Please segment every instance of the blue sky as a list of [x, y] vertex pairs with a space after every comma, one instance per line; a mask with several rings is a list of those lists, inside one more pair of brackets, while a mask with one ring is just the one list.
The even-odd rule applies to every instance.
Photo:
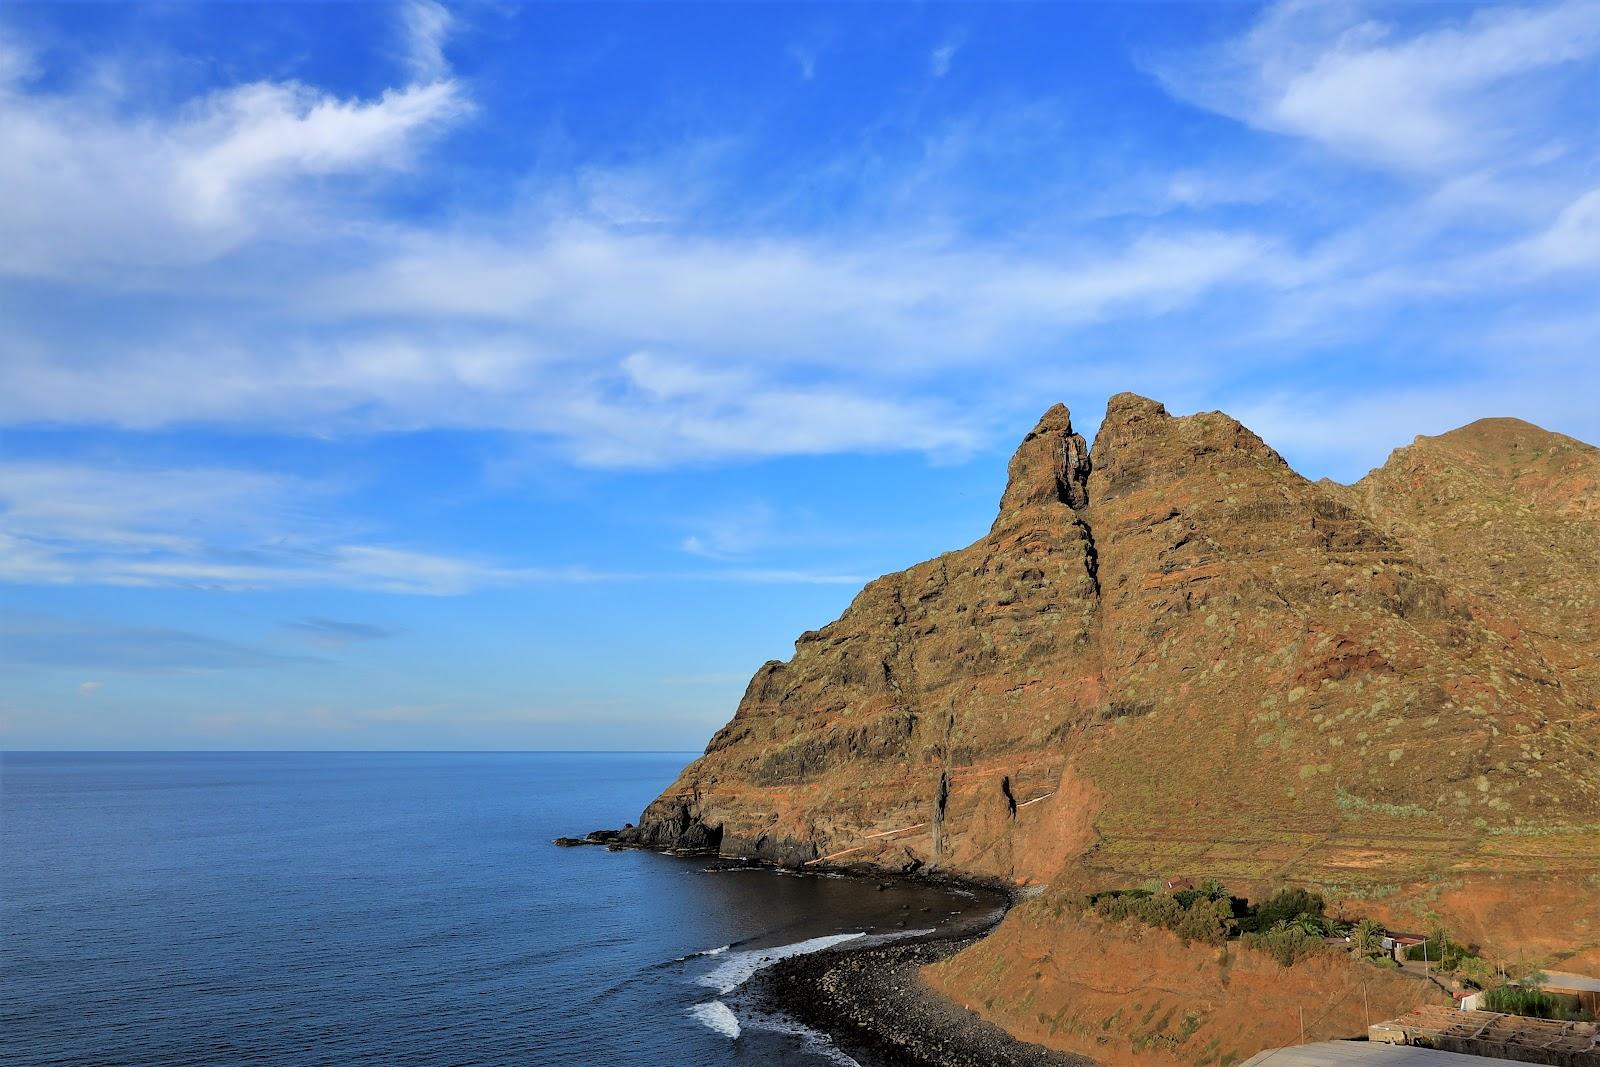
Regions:
[[1222, 407], [1261, 433], [1307, 476], [1355, 479], [1397, 445], [1488, 415], [1516, 415], [1594, 442], [1600, 429], [1600, 0], [1536, 4], [534, 5], [5, 4], [0, 27], [0, 743], [17, 748], [696, 748], [731, 712], [752, 670], [840, 611], [863, 580], [972, 541], [988, 527], [1010, 449], [1046, 406], [1064, 400], [1091, 434], [1108, 394], [1133, 388], [1184, 412]]

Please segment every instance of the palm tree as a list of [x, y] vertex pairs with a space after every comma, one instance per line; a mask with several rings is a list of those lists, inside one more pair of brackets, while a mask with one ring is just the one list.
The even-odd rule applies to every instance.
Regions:
[[1351, 931], [1351, 943], [1357, 955], [1365, 957], [1381, 955], [1382, 951], [1382, 942], [1385, 932], [1381, 924], [1371, 919], [1362, 919]]
[[1308, 912], [1302, 912], [1292, 919], [1283, 920], [1278, 924], [1278, 928], [1295, 928], [1312, 937], [1321, 937], [1325, 935], [1327, 928], [1326, 921], [1321, 917]]

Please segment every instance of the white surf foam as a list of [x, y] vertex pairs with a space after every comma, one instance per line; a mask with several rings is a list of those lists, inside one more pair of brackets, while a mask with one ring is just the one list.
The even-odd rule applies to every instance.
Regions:
[[822, 1058], [845, 1067], [861, 1067], [860, 1063], [836, 1046], [828, 1035], [786, 1017], [757, 1012], [744, 1022], [748, 1029], [783, 1034], [798, 1038], [809, 1051]]
[[923, 929], [911, 929], [891, 931], [876, 933], [867, 936], [870, 943], [875, 945], [888, 943], [901, 940], [929, 935], [935, 932], [931, 927]]
[[681, 963], [693, 959], [718, 956], [727, 953], [732, 946], [730, 945], [723, 945], [723, 946], [699, 951], [675, 958], [674, 963]]
[[731, 1039], [737, 1039], [741, 1032], [740, 1022], [732, 1010], [719, 1000], [695, 1005], [688, 1009], [690, 1015], [712, 1030]]
[[792, 944], [765, 949], [733, 953], [711, 971], [698, 979], [699, 984], [707, 986], [725, 994], [739, 987], [758, 971], [786, 958], [815, 952], [863, 936], [861, 932], [823, 936]]

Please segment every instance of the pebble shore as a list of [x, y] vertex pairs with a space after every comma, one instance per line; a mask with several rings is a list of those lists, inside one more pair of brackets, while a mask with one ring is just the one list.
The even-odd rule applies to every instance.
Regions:
[[765, 1008], [782, 1013], [828, 1035], [841, 1048], [866, 1067], [1089, 1067], [1094, 1061], [1054, 1052], [1015, 1039], [1003, 1030], [930, 989], [919, 975], [922, 967], [955, 954], [985, 935], [1004, 913], [1001, 908], [980, 928], [949, 929], [866, 948], [843, 946], [782, 961], [757, 975], [752, 993]]

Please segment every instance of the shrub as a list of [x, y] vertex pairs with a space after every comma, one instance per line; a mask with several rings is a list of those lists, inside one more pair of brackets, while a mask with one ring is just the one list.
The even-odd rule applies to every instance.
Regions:
[[1509, 1014], [1546, 1019], [1571, 1019], [1575, 1015], [1561, 1000], [1541, 990], [1510, 986], [1505, 986], [1491, 990], [1485, 994], [1483, 1005], [1487, 1010]]
[[1175, 929], [1176, 933], [1186, 942], [1198, 942], [1215, 945], [1223, 944], [1227, 939], [1234, 925], [1231, 908], [1226, 900], [1214, 900], [1204, 899], [1196, 902], [1189, 907]]
[[1453, 971], [1470, 952], [1466, 946], [1451, 941], [1446, 937], [1431, 936], [1422, 943], [1408, 947], [1406, 951], [1406, 959], [1414, 961], [1427, 961], [1437, 965], [1443, 971]]
[[1221, 944], [1226, 940], [1234, 925], [1231, 902], [1210, 900], [1196, 893], [1151, 895], [1135, 891], [1102, 893], [1087, 898], [1088, 907], [1101, 918], [1112, 921], [1135, 920], [1144, 924], [1174, 930], [1185, 942], [1198, 941], [1210, 944]]
[[1486, 988], [1495, 978], [1495, 968], [1491, 963], [1480, 956], [1469, 955], [1462, 958], [1458, 972], [1464, 979], [1480, 988]]
[[1141, 919], [1150, 925], [1174, 928], [1184, 915], [1185, 907], [1172, 896], [1164, 895], [1148, 898], [1141, 902], [1139, 915]]
[[1244, 930], [1269, 931], [1281, 923], [1295, 920], [1305, 916], [1321, 921], [1324, 915], [1325, 903], [1320, 895], [1298, 887], [1294, 887], [1281, 890], [1257, 906], [1252, 913], [1241, 925]]
[[1287, 967], [1322, 950], [1322, 941], [1320, 935], [1310, 933], [1303, 926], [1287, 921], [1276, 924], [1270, 930], [1246, 933], [1241, 940], [1247, 947], [1268, 953], [1283, 966]]

